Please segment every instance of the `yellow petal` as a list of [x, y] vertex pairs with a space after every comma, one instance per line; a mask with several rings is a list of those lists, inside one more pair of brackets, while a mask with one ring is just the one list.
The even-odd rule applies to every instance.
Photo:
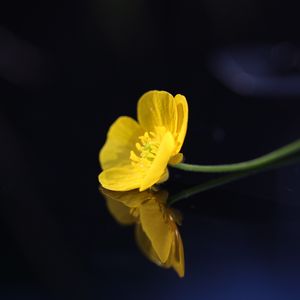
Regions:
[[140, 187], [142, 179], [141, 174], [138, 170], [131, 165], [125, 165], [121, 167], [110, 168], [101, 172], [98, 178], [103, 187], [110, 190], [115, 191], [128, 191], [136, 189]]
[[162, 175], [157, 183], [159, 184], [164, 182], [168, 180], [169, 178], [169, 172], [167, 168], [166, 167], [164, 174]]
[[177, 225], [182, 225], [182, 219], [183, 219], [182, 215], [180, 211], [174, 208], [173, 207], [170, 213], [173, 220]]
[[126, 206], [130, 208], [135, 208], [140, 206], [144, 202], [147, 200], [151, 199], [153, 197], [153, 193], [149, 190], [140, 193], [138, 189], [132, 190], [125, 192], [114, 191], [108, 190], [100, 186], [100, 190], [106, 199], [110, 199], [121, 203]]
[[177, 153], [177, 154], [171, 157], [169, 161], [169, 164], [174, 165], [179, 163], [183, 161], [183, 157], [184, 158], [182, 153]]
[[183, 95], [179, 94], [175, 96], [175, 100], [177, 109], [177, 124], [176, 131], [177, 135], [176, 141], [177, 143], [175, 153], [179, 152], [183, 144], [186, 134], [188, 122], [188, 105], [186, 99]]
[[136, 220], [135, 219], [131, 214], [130, 212], [130, 208], [119, 202], [110, 198], [106, 198], [106, 204], [108, 209], [110, 213], [115, 219], [117, 222], [123, 225], [127, 225], [134, 224]]
[[180, 235], [178, 231], [176, 230], [174, 234], [172, 248], [170, 256], [171, 260], [170, 263], [179, 276], [180, 277], [184, 277], [185, 271], [185, 267], [184, 252], [182, 240]]
[[172, 243], [173, 233], [169, 225], [166, 217], [165, 206], [158, 201], [153, 199], [146, 202], [141, 206], [139, 210], [140, 214], [140, 220], [142, 228], [146, 235], [149, 239], [157, 255], [163, 264], [166, 262], [169, 256], [171, 249]]
[[135, 236], [136, 242], [138, 246], [144, 255], [152, 262], [158, 265], [159, 266], [164, 267], [164, 266], [159, 258], [156, 253], [153, 247], [151, 242], [143, 230], [141, 224], [137, 224], [135, 228]]
[[169, 160], [174, 149], [175, 145], [174, 139], [171, 133], [167, 132], [164, 136], [161, 142], [155, 158], [152, 163], [149, 169], [146, 173], [146, 175], [141, 182], [140, 191], [143, 191], [154, 185], [155, 183], [159, 182], [161, 178], [164, 174]]
[[135, 230], [137, 244], [148, 259], [162, 267], [168, 268], [172, 267], [177, 273], [179, 277], [183, 277], [185, 272], [184, 250], [180, 234], [174, 221], [181, 218], [180, 212], [168, 209], [165, 205], [168, 195], [169, 194], [162, 191], [153, 194], [153, 199], [144, 202], [140, 208], [140, 222], [136, 227], [136, 232]]
[[107, 137], [105, 144], [101, 150], [99, 156], [100, 161], [102, 169], [104, 170], [109, 168], [122, 166], [129, 163], [130, 152], [133, 148], [135, 144], [138, 140], [138, 137], [143, 134], [141, 126], [133, 119], [129, 117], [124, 116], [118, 118], [111, 126], [108, 132]]
[[167, 92], [163, 91], [150, 91], [146, 93], [139, 99], [138, 104], [137, 112], [138, 116], [138, 121], [144, 129], [145, 131], [149, 131], [155, 132], [155, 127], [164, 127], [173, 134], [175, 133], [177, 126], [177, 109], [175, 100], [173, 96]]

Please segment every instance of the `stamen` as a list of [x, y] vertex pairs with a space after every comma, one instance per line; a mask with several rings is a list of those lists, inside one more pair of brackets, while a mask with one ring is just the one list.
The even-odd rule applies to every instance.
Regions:
[[142, 168], [148, 168], [149, 166], [155, 158], [159, 147], [159, 140], [155, 132], [145, 132], [145, 134], [144, 135], [139, 137], [140, 143], [138, 141], [135, 145], [137, 152], [131, 151], [130, 154], [131, 163], [135, 166], [138, 166]]
[[140, 143], [136, 143], [136, 146], [137, 150], [142, 151], [143, 148]]
[[130, 154], [130, 159], [135, 162], [139, 162], [140, 158], [140, 157], [137, 156], [134, 152], [135, 151], [131, 151]]

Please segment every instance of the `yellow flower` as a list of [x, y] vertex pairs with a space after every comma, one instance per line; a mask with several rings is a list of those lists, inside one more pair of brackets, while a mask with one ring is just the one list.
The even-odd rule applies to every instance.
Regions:
[[142, 192], [135, 190], [127, 192], [119, 192], [111, 191], [101, 188], [101, 192], [105, 196], [108, 209], [113, 216], [120, 224], [125, 225], [135, 224], [135, 235], [137, 244], [146, 257], [159, 266], [166, 268], [173, 268], [181, 278], [184, 276], [184, 252], [181, 237], [176, 224], [181, 224], [181, 216], [179, 212], [166, 206], [166, 201], [169, 194], [165, 191], [160, 191], [156, 192], [149, 190]]
[[176, 164], [182, 161], [183, 156], [180, 152], [186, 134], [188, 117], [188, 107], [187, 102], [184, 96], [180, 95], [173, 96], [167, 92], [163, 91], [149, 91], [139, 99], [137, 107], [137, 116], [138, 122], [129, 117], [123, 116], [118, 118], [111, 126], [108, 132], [106, 142], [99, 154], [100, 163], [103, 170], [99, 176], [99, 180], [103, 187], [110, 190], [119, 191], [127, 191], [135, 189], [143, 191], [149, 188], [155, 184], [168, 180], [168, 172], [167, 167], [168, 163], [172, 164]]

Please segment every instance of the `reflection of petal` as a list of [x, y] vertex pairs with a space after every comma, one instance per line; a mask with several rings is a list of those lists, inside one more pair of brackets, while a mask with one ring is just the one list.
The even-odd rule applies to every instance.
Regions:
[[138, 224], [135, 229], [135, 236], [137, 244], [144, 255], [151, 261], [161, 267], [168, 268], [173, 267], [179, 276], [180, 277], [184, 277], [185, 269], [184, 253], [182, 240], [178, 231], [174, 232], [173, 238], [169, 255], [167, 261], [164, 263], [161, 261], [153, 247], [153, 246], [150, 240], [143, 230], [141, 225]]
[[151, 199], [143, 204], [139, 209], [140, 213], [140, 222], [144, 232], [151, 241], [153, 247], [163, 264], [166, 262], [169, 256], [171, 248], [173, 236], [172, 227], [171, 229], [167, 218], [168, 218], [165, 206], [154, 199]]
[[120, 202], [107, 198], [106, 205], [107, 203], [107, 207], [112, 216], [116, 219], [117, 222], [123, 225], [128, 225], [133, 224], [135, 223], [135, 219], [130, 212], [130, 208], [127, 206], [126, 206]]
[[144, 255], [151, 261], [159, 266], [163, 266], [160, 259], [159, 258], [153, 248], [150, 240], [145, 233], [142, 228], [140, 224], [136, 224], [138, 225], [135, 228], [135, 238], [138, 246]]
[[180, 277], [184, 277], [184, 254], [182, 241], [176, 223], [181, 224], [181, 216], [180, 212], [166, 206], [168, 195], [167, 191], [151, 191], [149, 190], [142, 192], [135, 190], [127, 192], [115, 192], [100, 188], [107, 201], [107, 205], [108, 209], [118, 223], [125, 225], [136, 224], [135, 231], [136, 241], [140, 249], [149, 260], [162, 267], [168, 268], [173, 267]]
[[128, 207], [133, 208], [141, 206], [143, 202], [144, 202], [149, 199], [151, 199], [153, 193], [148, 191], [140, 192], [138, 190], [134, 190], [127, 192], [120, 192], [108, 190], [102, 187], [100, 187], [100, 192], [104, 195], [106, 199], [110, 199], [121, 203]]
[[173, 267], [180, 277], [183, 277], [185, 272], [185, 268], [184, 253], [182, 240], [180, 235], [178, 231], [176, 229], [175, 233], [171, 250], [170, 257], [169, 256], [170, 261], [168, 261], [170, 267]]

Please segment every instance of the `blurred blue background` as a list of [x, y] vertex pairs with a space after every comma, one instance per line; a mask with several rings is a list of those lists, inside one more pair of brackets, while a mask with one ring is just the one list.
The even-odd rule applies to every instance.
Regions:
[[[115, 0], [3, 1], [0, 5], [0, 194], [0, 228], [1, 238], [0, 299], [141, 299], [239, 299], [299, 299], [300, 231], [300, 167], [294, 166], [264, 173], [193, 197], [175, 206], [182, 210], [184, 219], [181, 231], [186, 257], [186, 277], [180, 280], [173, 271], [161, 269], [147, 261], [136, 248], [132, 228], [121, 228], [106, 211], [105, 202], [98, 190], [97, 176], [100, 171], [98, 152], [104, 142], [109, 125], [121, 114], [135, 117], [137, 100], [146, 90], [157, 89], [185, 95], [189, 101], [190, 113], [188, 133], [183, 151], [187, 162], [212, 164], [236, 162], [256, 157], [299, 138], [300, 62], [298, 4], [294, 1], [245, 0], [159, 1], [140, 0], [125, 1]], [[211, 178], [211, 176], [187, 174], [173, 170], [167, 187], [171, 194]]]

